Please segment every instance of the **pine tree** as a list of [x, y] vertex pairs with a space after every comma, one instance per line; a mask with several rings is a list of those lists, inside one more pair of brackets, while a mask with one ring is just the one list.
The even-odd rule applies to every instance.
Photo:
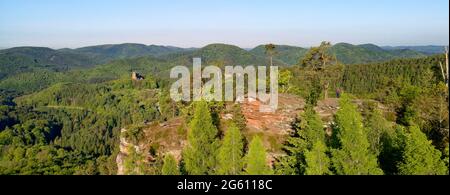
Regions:
[[218, 132], [217, 128], [213, 124], [212, 118], [207, 103], [204, 101], [200, 101], [195, 104], [195, 109], [193, 118], [190, 124], [190, 130], [188, 133], [188, 144], [183, 152], [183, 156], [185, 164], [185, 168], [188, 174], [198, 175], [209, 174], [213, 174], [215, 170], [217, 151], [219, 143], [217, 139]]
[[170, 154], [167, 154], [164, 159], [163, 167], [162, 168], [162, 175], [180, 175], [180, 173], [177, 162], [174, 156]]
[[242, 172], [243, 164], [242, 160], [244, 147], [243, 138], [241, 134], [239, 129], [232, 123], [225, 133], [222, 144], [219, 150], [218, 163], [219, 166], [218, 171], [219, 174], [230, 175], [237, 175]]
[[370, 145], [369, 149], [371, 153], [375, 154], [377, 156], [379, 155], [382, 149], [382, 138], [385, 133], [393, 131], [391, 123], [386, 120], [382, 115], [381, 111], [375, 108], [371, 110], [365, 122], [367, 138]]
[[255, 136], [252, 140], [249, 147], [249, 150], [246, 157], [245, 158], [245, 173], [249, 175], [268, 175], [272, 174], [272, 171], [268, 165], [267, 166], [266, 157], [267, 155], [265, 149], [261, 140], [259, 136]]
[[325, 144], [321, 141], [317, 141], [313, 146], [311, 150], [305, 152], [306, 169], [305, 174], [308, 175], [324, 175], [331, 174], [330, 169], [329, 171], [330, 164], [330, 160], [326, 153], [327, 149]]
[[405, 149], [403, 156], [403, 162], [399, 163], [399, 168], [400, 174], [407, 175], [443, 175], [447, 173], [447, 168], [445, 164], [441, 158], [441, 152], [434, 148], [434, 147], [423, 132], [416, 126], [410, 126], [410, 133], [407, 135]]
[[247, 121], [243, 113], [242, 114], [242, 109], [240, 105], [241, 104], [235, 104], [233, 107], [232, 111], [233, 117], [232, 121], [239, 129], [240, 130], [244, 130], [246, 127]]
[[346, 175], [362, 175], [383, 174], [382, 170], [379, 168], [376, 156], [370, 153], [369, 149], [370, 145], [367, 138], [362, 122], [362, 117], [357, 110], [356, 106], [351, 103], [348, 96], [343, 96], [340, 102], [340, 108], [335, 117], [336, 126], [334, 134], [335, 143], [338, 143], [338, 148], [332, 151], [332, 162], [337, 174]]
[[398, 174], [398, 163], [402, 161], [402, 158], [406, 143], [406, 139], [407, 135], [405, 131], [403, 126], [397, 125], [394, 128], [388, 131], [383, 134], [381, 139], [382, 145], [382, 149], [378, 157], [380, 164], [380, 166], [383, 170], [386, 175], [394, 175]]
[[[301, 114], [300, 119], [294, 124], [294, 128], [296, 131], [293, 136], [288, 138], [285, 148], [289, 156], [283, 157], [277, 165], [277, 172], [280, 172], [280, 174], [304, 174], [306, 167], [305, 157], [305, 153], [313, 148], [313, 144], [320, 141], [320, 142], [325, 143], [325, 132], [323, 128], [323, 124], [320, 118], [315, 112], [313, 108], [308, 106], [305, 110], [305, 112]], [[285, 171], [279, 171], [280, 169]]]

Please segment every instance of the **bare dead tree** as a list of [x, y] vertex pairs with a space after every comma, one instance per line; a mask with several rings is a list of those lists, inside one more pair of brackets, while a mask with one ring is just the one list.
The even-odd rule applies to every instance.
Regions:
[[445, 69], [443, 66], [442, 62], [439, 62], [439, 63], [441, 70], [442, 75], [445, 83], [446, 83], [446, 84], [448, 88], [449, 76], [449, 72], [448, 55], [448, 47], [445, 47]]

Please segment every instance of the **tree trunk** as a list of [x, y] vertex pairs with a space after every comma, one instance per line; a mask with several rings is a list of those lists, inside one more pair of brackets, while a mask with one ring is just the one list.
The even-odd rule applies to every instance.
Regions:
[[327, 99], [328, 99], [328, 90], [329, 84], [327, 81], [324, 86], [324, 98]]

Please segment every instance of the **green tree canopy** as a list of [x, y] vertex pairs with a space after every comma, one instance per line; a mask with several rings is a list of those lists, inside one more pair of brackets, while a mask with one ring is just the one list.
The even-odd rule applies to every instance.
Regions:
[[213, 174], [215, 170], [217, 151], [219, 142], [217, 138], [218, 132], [217, 128], [213, 124], [213, 122], [208, 105], [206, 101], [200, 101], [195, 103], [195, 109], [193, 118], [190, 124], [190, 129], [188, 133], [188, 145], [183, 152], [183, 156], [185, 164], [186, 171], [190, 174], [197, 175], [209, 174]]
[[303, 67], [308, 67], [312, 68], [316, 70], [319, 70], [330, 64], [334, 61], [336, 61], [335, 57], [330, 54], [329, 51], [330, 47], [332, 46], [330, 42], [325, 42], [324, 40], [319, 47], [312, 47], [305, 55], [300, 61], [300, 65]]
[[163, 165], [162, 170], [162, 174], [165, 175], [180, 175], [180, 173], [177, 162], [174, 156], [170, 154], [166, 154], [165, 156]]
[[230, 175], [237, 175], [241, 173], [243, 168], [243, 163], [242, 158], [244, 149], [243, 138], [239, 129], [232, 123], [225, 133], [225, 137], [223, 138], [223, 142], [219, 150], [218, 161], [218, 167], [219, 165], [218, 172], [219, 174]]
[[304, 174], [306, 166], [305, 157], [305, 152], [313, 149], [313, 145], [318, 142], [325, 143], [325, 133], [322, 121], [311, 106], [307, 106], [304, 113], [301, 113], [300, 116], [294, 124], [295, 133], [287, 139], [287, 144], [285, 147], [285, 149], [288, 154], [283, 160], [284, 161], [281, 169], [285, 169], [284, 174]]
[[246, 157], [245, 158], [245, 173], [249, 175], [268, 175], [272, 174], [272, 170], [271, 169], [268, 165], [266, 160], [267, 156], [266, 151], [263, 145], [263, 143], [259, 136], [255, 136], [252, 140], [249, 147], [249, 150]]
[[405, 149], [403, 156], [403, 162], [399, 163], [399, 168], [400, 174], [409, 175], [443, 175], [447, 173], [448, 169], [445, 165], [444, 161], [441, 158], [441, 152], [434, 148], [431, 142], [427, 138], [425, 134], [416, 126], [410, 126], [410, 133], [407, 135]]
[[330, 167], [330, 160], [326, 153], [327, 152], [327, 148], [325, 144], [321, 141], [317, 141], [313, 146], [312, 149], [305, 152], [306, 169], [305, 174], [308, 175], [324, 175], [331, 174]]
[[348, 175], [362, 175], [383, 174], [382, 170], [379, 168], [376, 156], [371, 153], [369, 149], [370, 145], [362, 123], [362, 117], [355, 106], [350, 102], [350, 98], [345, 94], [340, 101], [340, 108], [335, 117], [336, 128], [334, 130], [334, 134], [335, 143], [337, 143], [337, 148], [332, 151], [332, 162], [337, 174]]

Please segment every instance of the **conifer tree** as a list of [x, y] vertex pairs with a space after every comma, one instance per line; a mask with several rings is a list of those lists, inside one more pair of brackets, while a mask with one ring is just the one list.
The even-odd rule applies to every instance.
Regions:
[[392, 132], [393, 131], [391, 123], [388, 122], [383, 116], [380, 110], [379, 110], [375, 108], [374, 109], [370, 111], [365, 122], [366, 128], [365, 128], [368, 141], [370, 145], [369, 149], [371, 153], [375, 154], [377, 156], [379, 155], [382, 149], [382, 136], [388, 132]]
[[294, 124], [294, 128], [296, 132], [293, 136], [288, 138], [285, 148], [289, 156], [282, 158], [282, 169], [286, 170], [281, 172], [283, 174], [304, 174], [307, 165], [305, 161], [305, 153], [313, 148], [313, 144], [320, 141], [324, 144], [325, 142], [325, 132], [323, 128], [323, 124], [320, 118], [315, 112], [312, 107], [308, 106], [305, 110], [305, 112], [301, 114], [300, 119]]
[[219, 166], [218, 171], [219, 174], [230, 175], [237, 175], [241, 173], [243, 168], [243, 164], [242, 160], [244, 147], [243, 138], [239, 129], [235, 124], [231, 124], [227, 131], [226, 130], [222, 145], [219, 150], [218, 163]]
[[317, 141], [313, 146], [311, 150], [305, 152], [306, 169], [305, 174], [308, 175], [324, 175], [331, 174], [330, 169], [329, 171], [330, 164], [330, 160], [326, 153], [327, 149], [325, 144], [321, 141]]
[[259, 136], [255, 136], [252, 140], [250, 144], [248, 153], [246, 157], [245, 158], [245, 173], [249, 175], [267, 175], [272, 174], [272, 172], [271, 168], [267, 165], [266, 158], [267, 154], [262, 142]]
[[213, 174], [215, 170], [217, 152], [218, 146], [218, 142], [217, 138], [218, 132], [217, 128], [213, 124], [212, 118], [207, 103], [204, 101], [200, 101], [195, 103], [195, 109], [193, 118], [190, 124], [190, 129], [188, 133], [188, 144], [183, 152], [183, 156], [185, 164], [185, 168], [188, 174], [197, 175], [209, 174]]
[[337, 174], [346, 175], [362, 175], [383, 174], [382, 170], [379, 168], [376, 156], [370, 153], [369, 149], [370, 145], [367, 138], [362, 121], [362, 117], [357, 110], [356, 106], [351, 103], [349, 97], [345, 95], [340, 101], [340, 108], [335, 117], [336, 127], [333, 133], [335, 134], [334, 139], [338, 146], [337, 149], [332, 150], [332, 162]]
[[163, 167], [162, 168], [162, 175], [180, 175], [180, 173], [177, 162], [174, 156], [170, 154], [167, 154], [164, 159]]
[[443, 175], [447, 173], [447, 168], [443, 160], [441, 160], [441, 152], [435, 148], [427, 138], [425, 134], [416, 126], [410, 126], [410, 133], [407, 135], [405, 149], [403, 156], [403, 162], [399, 163], [399, 168], [400, 174], [407, 175]]
[[385, 132], [384, 133], [381, 139], [382, 145], [382, 149], [378, 157], [380, 164], [380, 166], [383, 170], [384, 174], [389, 175], [394, 175], [398, 174], [398, 165], [402, 160], [403, 153], [405, 148], [407, 134], [403, 126], [397, 125], [396, 124], [395, 128]]

